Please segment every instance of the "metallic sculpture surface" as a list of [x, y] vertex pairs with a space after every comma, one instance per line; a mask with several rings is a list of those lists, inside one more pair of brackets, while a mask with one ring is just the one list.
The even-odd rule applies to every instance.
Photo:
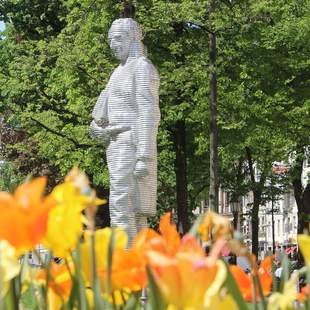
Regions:
[[110, 194], [109, 201], [111, 224], [125, 228], [129, 236], [129, 243], [140, 229], [147, 226], [147, 217], [156, 214], [157, 168], [157, 134], [160, 117], [158, 92], [159, 88], [159, 75], [152, 63], [146, 58], [142, 41], [142, 33], [138, 23], [130, 18], [122, 18], [114, 21], [109, 31], [109, 45], [121, 63], [113, 72], [106, 87], [101, 93], [94, 108], [92, 115], [93, 119], [90, 126], [90, 132], [92, 137], [107, 143], [106, 151], [110, 181]]

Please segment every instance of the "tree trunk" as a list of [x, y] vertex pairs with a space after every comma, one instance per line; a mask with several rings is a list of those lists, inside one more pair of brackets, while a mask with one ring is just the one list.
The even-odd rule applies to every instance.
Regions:
[[218, 172], [219, 168], [218, 153], [218, 138], [217, 115], [217, 88], [216, 65], [216, 35], [214, 31], [213, 23], [212, 19], [215, 9], [215, 0], [211, 0], [209, 10], [209, 25], [210, 29], [209, 38], [209, 61], [210, 79], [209, 84], [210, 114], [209, 118], [210, 140], [210, 178], [209, 201], [209, 208], [214, 211], [218, 213], [218, 206], [219, 202], [218, 193], [219, 187]]
[[302, 193], [303, 195], [301, 179], [296, 179], [292, 181], [293, 186], [294, 196], [297, 206], [298, 214], [298, 219], [297, 232], [298, 234], [302, 234], [304, 230], [305, 226], [305, 223], [303, 217], [303, 212], [304, 208], [302, 200]]
[[248, 146], [245, 149], [249, 167], [251, 183], [253, 184], [251, 186], [253, 194], [253, 202], [251, 222], [252, 236], [252, 252], [257, 258], [259, 251], [259, 210], [262, 197], [263, 188], [266, 180], [266, 176], [264, 171], [261, 172], [260, 180], [256, 181], [255, 175], [254, 166], [251, 150]]
[[297, 233], [299, 234], [308, 233], [309, 233], [309, 228], [308, 223], [309, 225], [310, 205], [310, 185], [309, 183], [303, 192], [301, 181], [302, 180], [295, 180], [293, 181], [293, 185], [295, 200], [297, 205], [298, 213], [298, 222]]
[[186, 150], [186, 125], [184, 120], [177, 120], [174, 133], [175, 137], [175, 142], [176, 158], [175, 162], [176, 180], [176, 190], [177, 208], [178, 226], [178, 230], [182, 233], [186, 233], [190, 228], [190, 222], [188, 209], [187, 194], [187, 173]]
[[258, 192], [254, 191], [253, 193], [254, 195], [254, 199], [252, 211], [251, 225], [252, 233], [252, 253], [257, 257], [258, 257], [259, 249], [259, 212], [260, 200], [261, 194]]
[[[308, 223], [305, 218], [307, 213], [309, 213], [309, 205], [307, 209], [305, 195], [306, 197], [306, 191], [307, 190], [303, 191], [302, 181], [301, 181], [303, 166], [303, 155], [299, 154], [296, 159], [296, 163], [293, 167], [291, 171], [292, 177], [292, 182], [295, 200], [297, 205], [298, 216], [297, 234], [303, 234], [305, 230], [309, 230]], [[301, 251], [299, 251], [297, 261], [298, 259], [298, 267], [301, 268], [304, 264], [304, 259], [302, 255]], [[310, 192], [310, 186], [308, 185], [306, 189], [308, 188], [308, 192]]]
[[297, 233], [300, 234], [304, 233], [304, 230], [309, 228], [308, 227], [306, 217], [305, 215], [310, 212], [305, 204], [305, 202], [306, 202], [304, 198], [306, 191], [303, 191], [302, 181], [301, 180], [303, 168], [303, 153], [301, 153], [297, 156], [295, 164], [291, 172], [293, 178], [292, 182], [295, 200], [297, 205], [298, 215], [298, 220]]

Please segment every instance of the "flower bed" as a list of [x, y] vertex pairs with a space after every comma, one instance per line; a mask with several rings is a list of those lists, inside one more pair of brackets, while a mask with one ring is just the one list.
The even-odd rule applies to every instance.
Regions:
[[[305, 267], [289, 275], [289, 263], [287, 259], [283, 260], [283, 270], [280, 285], [275, 286], [273, 257], [268, 257], [258, 265], [256, 261], [242, 241], [234, 238], [230, 223], [227, 219], [211, 212], [198, 219], [189, 233], [182, 237], [178, 233], [169, 213], [161, 218], [158, 232], [147, 228], [139, 232], [132, 244], [127, 249], [127, 234], [121, 229], [116, 227], [95, 230], [94, 220], [97, 206], [106, 202], [97, 198], [94, 192], [89, 186], [87, 177], [75, 168], [69, 174], [63, 183], [59, 185], [47, 196], [43, 195], [46, 183], [46, 178], [39, 178], [18, 187], [14, 194], [0, 192], [1, 223], [0, 228], [0, 308], [9, 310], [18, 309], [139, 309], [168, 310], [221, 309], [282, 309], [309, 308], [310, 303], [306, 285], [299, 293], [297, 286], [299, 277], [308, 277], [309, 267]], [[51, 252], [51, 258], [40, 262], [40, 268], [32, 268], [26, 258], [20, 263], [21, 257], [31, 251], [40, 258], [35, 249], [39, 243]], [[224, 251], [230, 251], [236, 255], [246, 257], [251, 265], [251, 272], [247, 274], [238, 266], [226, 264], [222, 257]], [[310, 264], [310, 237], [301, 234], [298, 239], [300, 248], [308, 265]], [[142, 290], [147, 294], [147, 298], [141, 298]], [[206, 255], [205, 244], [210, 250]]]

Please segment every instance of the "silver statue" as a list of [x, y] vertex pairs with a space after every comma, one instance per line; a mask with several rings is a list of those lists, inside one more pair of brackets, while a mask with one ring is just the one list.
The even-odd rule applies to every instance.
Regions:
[[140, 229], [147, 226], [147, 217], [155, 215], [156, 211], [157, 169], [157, 134], [160, 117], [158, 92], [159, 88], [159, 76], [157, 70], [144, 54], [144, 46], [142, 42], [142, 32], [137, 22], [130, 18], [121, 18], [113, 22], [108, 34], [109, 44], [115, 55], [122, 63], [114, 70], [106, 87], [100, 94], [92, 114], [93, 120], [90, 125], [90, 132], [92, 137], [107, 143], [106, 151], [110, 181], [110, 194], [109, 201], [111, 224], [125, 228], [129, 236], [129, 243]]

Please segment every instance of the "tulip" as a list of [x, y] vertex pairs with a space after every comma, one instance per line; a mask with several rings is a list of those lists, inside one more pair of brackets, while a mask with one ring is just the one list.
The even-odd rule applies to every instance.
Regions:
[[303, 255], [305, 261], [308, 266], [310, 267], [310, 236], [304, 235], [298, 235], [298, 244], [301, 251]]
[[43, 244], [48, 248], [52, 250], [54, 256], [63, 257], [67, 257], [71, 251], [75, 249], [83, 231], [83, 224], [86, 220], [82, 213], [83, 210], [90, 206], [103, 204], [106, 201], [97, 199], [93, 200], [92, 196], [87, 195], [92, 191], [89, 187], [88, 182], [85, 175], [74, 168], [68, 175], [65, 180], [65, 182], [55, 187], [51, 194], [52, 197], [56, 200], [57, 204], [50, 213], [48, 221], [48, 227], [46, 237]]
[[[254, 286], [252, 276], [245, 273], [242, 268], [236, 265], [230, 265], [230, 269], [240, 289], [243, 296], [246, 301], [252, 301], [253, 295], [253, 288]], [[263, 260], [257, 274], [262, 287], [263, 294], [266, 296], [270, 293], [272, 284], [271, 267], [272, 257], [268, 257]], [[260, 300], [259, 290], [256, 286], [256, 292], [257, 300]], [[253, 270], [254, 276], [257, 270]]]
[[51, 195], [54, 197], [57, 202], [57, 206], [51, 211], [48, 221], [48, 227], [46, 237], [44, 241], [44, 245], [53, 251], [53, 255], [60, 257], [67, 257], [73, 249], [74, 250], [83, 230], [83, 216], [81, 212], [86, 206], [83, 197], [79, 195], [79, 191], [70, 183], [65, 183], [55, 187]]
[[20, 265], [17, 259], [16, 258], [16, 251], [6, 240], [2, 240], [1, 242], [0, 240], [0, 297], [2, 297], [7, 293], [9, 286], [10, 280], [17, 276], [19, 274], [20, 270]]
[[277, 292], [272, 294], [269, 299], [268, 308], [266, 309], [270, 310], [274, 310], [275, 309], [280, 310], [293, 309], [293, 303], [297, 298], [298, 296], [296, 287], [297, 289], [298, 278], [297, 273], [295, 274], [293, 273], [290, 279], [286, 282], [284, 284], [283, 292], [281, 293]]
[[122, 249], [116, 249], [113, 255], [111, 282], [113, 290], [120, 289], [125, 289], [129, 291], [139, 291], [147, 286], [147, 281], [146, 266], [145, 261], [139, 252], [135, 249], [128, 249], [130, 250]]
[[43, 197], [43, 193], [46, 185], [46, 178], [41, 177], [29, 182], [27, 182], [19, 186], [13, 195], [5, 192], [0, 192], [0, 240], [7, 240], [17, 251], [19, 255], [34, 248], [36, 244], [41, 242], [46, 233], [48, 217], [55, 204], [54, 200], [50, 195], [46, 198]]
[[159, 227], [160, 234], [151, 229], [145, 228], [140, 231], [137, 235], [133, 242], [133, 246], [136, 250], [140, 251], [141, 255], [149, 250], [153, 250], [157, 251], [162, 252], [170, 256], [174, 256], [178, 250], [181, 244], [181, 239], [176, 229], [176, 225], [171, 223], [171, 213], [167, 213], [161, 217]]
[[190, 235], [186, 235], [181, 239], [178, 233], [175, 225], [170, 222], [171, 216], [168, 212], [161, 218], [159, 228], [161, 235], [146, 229], [140, 232], [134, 241], [133, 248], [138, 248], [140, 252], [144, 254], [151, 269], [154, 274], [155, 279], [162, 295], [170, 307], [180, 309], [205, 309], [211, 309], [214, 301], [226, 277], [226, 267], [222, 262], [217, 260], [221, 249], [216, 245], [209, 257], [205, 257], [205, 253], [197, 239]]
[[300, 303], [304, 303], [307, 299], [309, 295], [309, 285], [307, 284], [306, 286], [302, 287], [300, 291], [297, 295], [297, 299]]
[[232, 234], [231, 223], [228, 218], [219, 215], [211, 211], [207, 213], [207, 214], [202, 221], [198, 228], [198, 232], [203, 240], [207, 242], [211, 239], [215, 240], [215, 241], [219, 239], [230, 239], [232, 238]]
[[177, 254], [174, 258], [169, 257], [161, 253], [150, 251], [148, 254], [150, 261], [150, 265], [154, 273], [155, 278], [162, 295], [168, 304], [175, 306], [178, 309], [200, 309], [201, 306], [212, 309], [212, 298], [216, 297], [226, 277], [226, 266], [220, 261], [218, 261], [214, 264], [207, 264], [207, 258], [202, 257], [198, 254], [182, 252]]
[[48, 284], [47, 298], [48, 300], [49, 309], [54, 310], [61, 309], [64, 304], [68, 301], [71, 291], [73, 285], [71, 275], [73, 271], [73, 264], [71, 263], [67, 265], [65, 264], [59, 264], [53, 263], [49, 266], [48, 277], [46, 274], [46, 270], [40, 270], [37, 276], [38, 281], [44, 284]]
[[[96, 264], [97, 270], [101, 272], [106, 272], [108, 267], [108, 257], [109, 245], [111, 238], [112, 232], [112, 228], [103, 228], [95, 231], [95, 246]], [[90, 284], [92, 279], [91, 270], [91, 266], [92, 262], [91, 257], [91, 231], [85, 231], [84, 238], [84, 242], [81, 246], [81, 256], [83, 272], [87, 283]], [[114, 252], [118, 249], [125, 249], [127, 243], [128, 237], [124, 230], [120, 228], [116, 228], [114, 231]]]

